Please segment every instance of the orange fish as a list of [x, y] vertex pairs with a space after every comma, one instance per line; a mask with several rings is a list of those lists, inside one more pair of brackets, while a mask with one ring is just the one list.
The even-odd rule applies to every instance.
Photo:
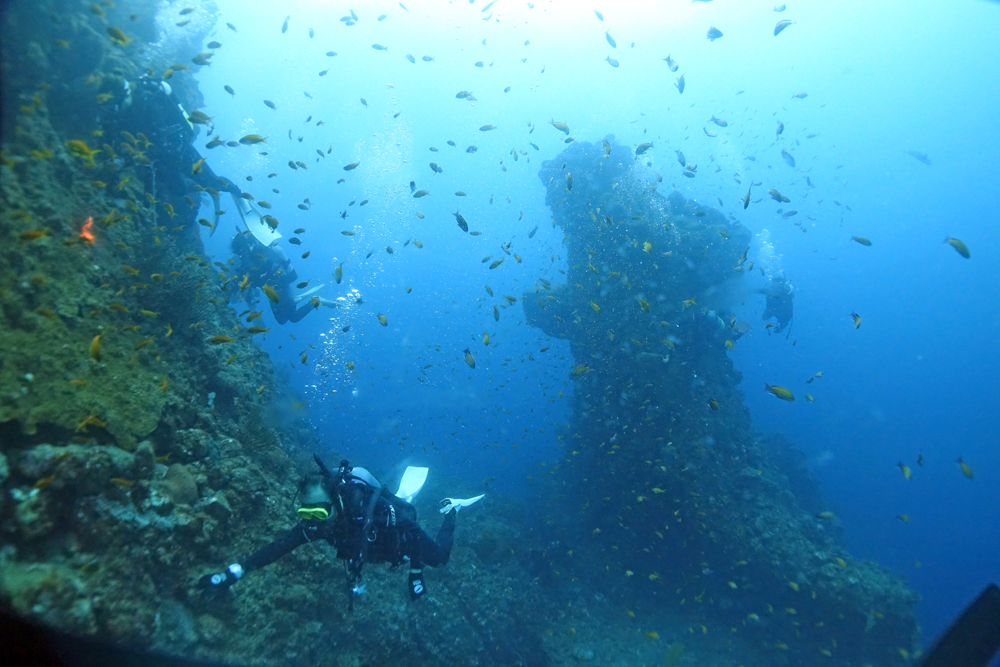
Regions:
[[93, 223], [93, 217], [88, 217], [82, 226], [79, 238], [89, 243], [94, 243], [96, 239], [91, 230]]
[[53, 475], [40, 479], [34, 484], [33, 489], [42, 489], [48, 486], [51, 482], [55, 480], [56, 476], [54, 473]]

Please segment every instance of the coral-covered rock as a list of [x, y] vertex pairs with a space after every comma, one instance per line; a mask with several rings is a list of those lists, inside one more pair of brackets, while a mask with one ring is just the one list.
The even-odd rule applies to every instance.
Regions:
[[174, 502], [189, 505], [193, 505], [198, 498], [198, 487], [195, 478], [183, 464], [173, 464], [169, 468], [161, 481], [156, 485]]

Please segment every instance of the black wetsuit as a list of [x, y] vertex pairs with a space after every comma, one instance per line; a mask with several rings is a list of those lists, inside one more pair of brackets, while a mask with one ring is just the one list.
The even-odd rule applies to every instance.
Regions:
[[[415, 521], [397, 516], [395, 525], [382, 525], [377, 528], [375, 540], [369, 543], [365, 563], [389, 563], [395, 566], [409, 560], [411, 570], [418, 569], [424, 564], [434, 567], [445, 565], [449, 560], [455, 526], [455, 512], [450, 512], [445, 517], [436, 539], [431, 539]], [[306, 543], [323, 539], [336, 548], [338, 558], [347, 561], [357, 557], [361, 550], [361, 525], [352, 525], [346, 520], [334, 516], [322, 521], [303, 521], [239, 563], [245, 573], [265, 566]]]

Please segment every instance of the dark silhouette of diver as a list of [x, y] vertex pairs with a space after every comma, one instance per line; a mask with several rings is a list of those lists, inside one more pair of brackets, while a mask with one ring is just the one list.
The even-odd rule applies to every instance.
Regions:
[[762, 320], [768, 320], [775, 317], [777, 322], [774, 326], [775, 334], [781, 331], [789, 325], [793, 317], [794, 287], [782, 276], [773, 276], [767, 286], [758, 292], [766, 296], [766, 302], [765, 309], [762, 315]]
[[[256, 303], [255, 292], [252, 288], [263, 288], [267, 286], [274, 291], [277, 302], [271, 295], [267, 295], [272, 313], [278, 324], [295, 323], [320, 306], [337, 307], [337, 302], [313, 295], [322, 285], [298, 294], [292, 294], [291, 287], [298, 280], [298, 276], [282, 248], [275, 244], [265, 245], [250, 230], [236, 233], [231, 242], [231, 249], [238, 262], [234, 269], [234, 275], [238, 278], [228, 284], [234, 295], [244, 294], [244, 299], [251, 306]], [[247, 221], [248, 226], [255, 223]], [[298, 305], [308, 298], [306, 302]]]
[[362, 568], [367, 563], [390, 563], [393, 569], [405, 562], [409, 563], [409, 597], [414, 601], [426, 592], [422, 571], [424, 564], [439, 568], [449, 561], [458, 510], [479, 501], [483, 496], [467, 499], [447, 498], [441, 501], [441, 511], [445, 516], [436, 538], [432, 540], [416, 522], [416, 509], [409, 503], [426, 480], [427, 468], [407, 467], [396, 495], [390, 492], [364, 468], [352, 468], [345, 459], [336, 473], [330, 471], [318, 456], [314, 455], [321, 473], [307, 475], [298, 486], [300, 523], [251, 555], [220, 573], [205, 575], [199, 582], [205, 589], [219, 591], [227, 589], [248, 573], [271, 563], [305, 543], [323, 539], [336, 548], [338, 559], [345, 561], [349, 599], [353, 608], [353, 598], [364, 593], [365, 588], [361, 581]]

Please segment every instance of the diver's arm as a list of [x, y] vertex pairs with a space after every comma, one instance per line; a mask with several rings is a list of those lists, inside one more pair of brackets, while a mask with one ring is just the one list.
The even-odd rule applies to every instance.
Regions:
[[248, 572], [265, 567], [303, 544], [322, 537], [318, 521], [308, 523], [300, 523], [281, 536], [252, 554], [241, 563], [244, 572]]
[[241, 562], [234, 563], [221, 573], [206, 575], [201, 579], [201, 584], [207, 588], [218, 590], [226, 589], [233, 585], [247, 573], [266, 566], [300, 546], [317, 538], [319, 530], [318, 524], [309, 524], [301, 523], [296, 526], [267, 545], [258, 550]]

